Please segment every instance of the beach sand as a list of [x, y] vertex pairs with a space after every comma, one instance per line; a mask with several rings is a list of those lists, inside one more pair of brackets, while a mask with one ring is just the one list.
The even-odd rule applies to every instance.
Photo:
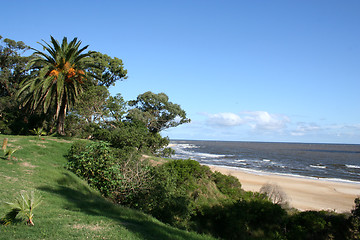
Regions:
[[303, 211], [308, 210], [332, 210], [340, 213], [343, 212], [350, 212], [354, 206], [354, 200], [356, 197], [360, 197], [360, 184], [320, 180], [307, 178], [286, 176], [273, 174], [263, 174], [251, 173], [236, 169], [216, 166], [209, 166], [213, 171], [217, 171], [227, 175], [231, 175], [237, 177], [240, 181], [244, 190], [249, 191], [259, 191], [262, 186], [267, 183], [274, 183], [280, 186], [288, 196], [288, 201], [291, 207], [293, 207]]

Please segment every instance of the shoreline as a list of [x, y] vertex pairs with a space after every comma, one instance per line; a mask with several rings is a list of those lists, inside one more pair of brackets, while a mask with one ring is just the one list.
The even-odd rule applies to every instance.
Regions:
[[290, 206], [302, 211], [311, 210], [331, 210], [339, 213], [346, 212], [350, 212], [354, 206], [354, 201], [356, 197], [360, 197], [360, 183], [356, 182], [327, 179], [320, 179], [304, 176], [291, 176], [283, 174], [268, 173], [252, 171], [246, 171], [238, 168], [214, 165], [208, 165], [212, 171], [217, 171], [223, 174], [234, 176], [238, 178], [244, 190], [249, 191], [258, 192], [263, 185], [267, 183], [274, 183], [280, 186], [288, 196], [288, 201]]
[[301, 175], [288, 173], [284, 173], [270, 172], [245, 168], [238, 167], [232, 166], [228, 166], [211, 164], [201, 163], [204, 165], [211, 167], [217, 167], [222, 168], [239, 171], [241, 172], [262, 176], [262, 175], [267, 176], [267, 175], [274, 176], [280, 176], [292, 178], [315, 180], [327, 182], [336, 182], [341, 183], [356, 184], [360, 186], [360, 181], [355, 181], [346, 179], [334, 178], [325, 178], [310, 176]]

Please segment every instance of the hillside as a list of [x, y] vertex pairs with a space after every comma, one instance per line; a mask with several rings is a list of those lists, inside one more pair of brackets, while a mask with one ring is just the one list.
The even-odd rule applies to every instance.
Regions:
[[50, 137], [39, 138], [34, 136], [10, 136], [0, 135], [1, 144], [5, 137], [9, 139], [8, 148], [12, 149], [18, 148], [10, 160], [0, 157], [0, 194], [1, 198], [0, 211], [0, 219], [8, 212], [10, 208], [3, 202], [11, 202], [23, 190], [34, 190], [42, 196], [43, 200], [42, 204], [34, 210], [34, 220], [35, 226], [27, 226], [23, 221], [7, 226], [0, 225], [0, 239], [200, 239], [214, 239], [210, 237], [184, 231], [165, 225], [154, 218], [141, 212], [113, 204], [105, 199], [95, 190], [89, 187], [86, 182], [64, 168], [67, 161], [64, 157], [73, 141]]

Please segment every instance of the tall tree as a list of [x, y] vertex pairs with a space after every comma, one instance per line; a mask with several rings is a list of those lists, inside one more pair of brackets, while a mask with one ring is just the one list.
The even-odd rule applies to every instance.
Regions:
[[89, 55], [91, 57], [92, 52], [83, 53], [89, 47], [87, 46], [80, 48], [82, 42], [75, 38], [70, 42], [64, 37], [61, 44], [51, 36], [51, 44], [48, 43], [43, 40], [44, 43], [38, 43], [43, 47], [44, 52], [34, 49], [35, 58], [30, 61], [29, 69], [31, 72], [30, 76], [23, 82], [16, 96], [21, 97], [22, 107], [28, 108], [31, 112], [41, 109], [44, 113], [51, 112], [54, 116], [57, 123], [57, 133], [61, 135], [65, 135], [64, 128], [64, 124], [67, 111], [73, 106], [83, 88], [82, 84], [89, 78], [84, 70], [90, 67]]
[[28, 72], [25, 67], [32, 56], [25, 56], [25, 52], [30, 48], [21, 41], [17, 41], [0, 36], [0, 104], [0, 133], [5, 133], [9, 134], [12, 133], [12, 128], [9, 126], [16, 126], [14, 125], [19, 117], [20, 120], [23, 113], [18, 111], [18, 104], [14, 96], [19, 87], [20, 82], [27, 76]]
[[186, 116], [186, 112], [177, 104], [170, 102], [168, 96], [164, 93], [155, 94], [149, 91], [138, 96], [137, 99], [129, 102], [129, 106], [135, 107], [129, 111], [128, 118], [133, 120], [137, 120], [143, 122], [148, 127], [149, 131], [153, 133], [157, 133], [163, 130], [171, 127], [175, 127], [181, 124], [191, 122]]
[[[0, 43], [0, 97], [8, 96], [12, 96], [16, 91], [19, 84], [24, 78], [26, 75], [26, 63], [30, 60], [30, 56], [27, 57], [22, 55], [30, 48], [21, 41], [16, 41], [6, 38]], [[1, 35], [0, 39], [2, 39]]]
[[87, 69], [90, 74], [94, 77], [92, 83], [96, 85], [104, 86], [109, 87], [115, 85], [115, 81], [127, 79], [127, 71], [124, 67], [122, 60], [116, 57], [112, 58], [105, 54], [98, 52], [94, 52], [91, 56], [92, 66], [88, 69]]

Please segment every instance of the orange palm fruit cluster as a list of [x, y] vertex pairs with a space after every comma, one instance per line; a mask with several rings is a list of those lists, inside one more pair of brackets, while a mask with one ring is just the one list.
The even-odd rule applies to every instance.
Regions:
[[79, 83], [83, 83], [84, 75], [85, 77], [85, 72], [82, 70], [75, 70], [68, 61], [63, 65], [63, 69], [59, 68], [59, 65], [55, 65], [56, 69], [54, 69], [48, 73], [48, 76], [54, 76], [55, 80], [57, 79], [60, 72], [60, 71], [66, 74], [65, 82], [70, 83], [74, 80], [74, 77]]
[[71, 82], [73, 77], [76, 75], [76, 72], [74, 68], [70, 68], [69, 70], [68, 68], [67, 75], [66, 81], [68, 82]]
[[49, 76], [54, 76], [56, 79], [58, 77], [59, 73], [60, 72], [55, 69], [53, 70], [49, 73]]

